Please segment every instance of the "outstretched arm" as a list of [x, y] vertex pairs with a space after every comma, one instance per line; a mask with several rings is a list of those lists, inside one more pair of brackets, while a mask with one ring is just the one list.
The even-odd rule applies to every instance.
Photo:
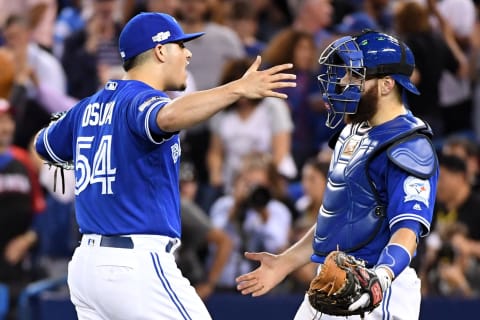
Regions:
[[238, 284], [237, 289], [244, 295], [250, 294], [253, 296], [260, 296], [267, 293], [284, 279], [289, 273], [310, 262], [310, 257], [312, 253], [312, 243], [315, 230], [315, 224], [301, 239], [281, 254], [277, 255], [264, 252], [258, 253], [252, 253], [246, 252], [245, 255], [248, 259], [260, 262], [260, 266], [252, 272], [239, 276], [236, 280]]
[[265, 97], [274, 97], [286, 99], [288, 95], [274, 91], [283, 88], [296, 86], [294, 74], [283, 73], [286, 69], [290, 69], [294, 66], [290, 64], [277, 65], [265, 70], [258, 70], [261, 63], [261, 59], [259, 55], [255, 61], [241, 78], [221, 86], [207, 90], [196, 92], [182, 96], [168, 103], [158, 112], [157, 119], [157, 123], [160, 129], [167, 132], [173, 132], [190, 127], [209, 118], [219, 111], [228, 106], [242, 97], [253, 99], [257, 99]]

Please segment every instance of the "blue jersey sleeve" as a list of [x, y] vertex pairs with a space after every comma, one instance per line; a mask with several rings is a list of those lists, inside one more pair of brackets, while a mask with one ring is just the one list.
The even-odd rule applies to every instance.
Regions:
[[165, 132], [159, 128], [156, 120], [159, 110], [172, 100], [164, 93], [153, 89], [138, 96], [133, 102], [131, 108], [129, 108], [128, 117], [130, 129], [136, 134], [147, 139], [152, 142], [158, 144], [168, 139], [178, 132]]
[[411, 175], [389, 161], [386, 180], [387, 184], [388, 202], [387, 209], [387, 216], [389, 223], [390, 229], [394, 228], [395, 224], [400, 222], [409, 220], [419, 222], [422, 226], [419, 236], [424, 236], [428, 234], [432, 218], [435, 199], [438, 171], [427, 179], [422, 179]]
[[35, 143], [36, 152], [46, 160], [58, 163], [64, 163], [73, 160], [74, 152], [72, 145], [73, 127], [75, 122], [68, 119], [74, 116], [75, 111], [72, 109], [61, 118], [47, 127], [41, 130]]

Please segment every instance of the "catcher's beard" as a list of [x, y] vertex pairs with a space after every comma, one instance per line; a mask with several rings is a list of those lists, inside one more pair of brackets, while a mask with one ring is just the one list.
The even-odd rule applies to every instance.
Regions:
[[346, 123], [356, 124], [357, 123], [361, 123], [369, 120], [373, 118], [373, 116], [377, 113], [378, 109], [378, 99], [379, 101], [378, 95], [377, 86], [373, 86], [366, 91], [360, 99], [358, 105], [356, 114], [349, 114], [345, 115]]

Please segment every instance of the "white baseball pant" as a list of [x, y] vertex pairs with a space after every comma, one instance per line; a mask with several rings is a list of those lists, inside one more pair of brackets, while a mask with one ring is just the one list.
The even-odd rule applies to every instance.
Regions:
[[195, 290], [177, 267], [173, 253], [180, 243], [179, 239], [174, 239], [164, 236], [142, 235], [133, 235], [122, 237], [103, 237], [99, 235], [84, 235], [80, 245], [75, 251], [68, 269], [68, 282], [71, 299], [75, 306], [79, 320], [116, 320], [165, 319], [178, 320], [211, 319], [207, 309]]

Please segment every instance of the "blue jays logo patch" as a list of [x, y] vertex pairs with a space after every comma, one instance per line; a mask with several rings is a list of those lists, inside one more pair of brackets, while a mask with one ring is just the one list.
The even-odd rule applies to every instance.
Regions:
[[428, 180], [424, 180], [411, 176], [404, 181], [403, 187], [405, 194], [404, 202], [411, 201], [418, 201], [424, 203], [429, 208], [429, 201], [431, 188]]
[[342, 156], [351, 157], [356, 150], [359, 145], [360, 145], [361, 139], [360, 137], [354, 136], [353, 135], [345, 144], [345, 146], [342, 152]]

